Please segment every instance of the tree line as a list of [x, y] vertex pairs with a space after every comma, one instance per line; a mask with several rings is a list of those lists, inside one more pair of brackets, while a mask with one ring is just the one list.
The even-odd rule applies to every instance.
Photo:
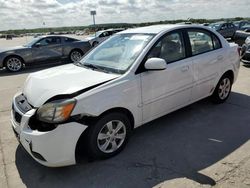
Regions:
[[182, 19], [174, 20], [169, 20], [153, 22], [133, 23], [115, 23], [101, 24], [85, 26], [62, 27], [45, 28], [27, 29], [10, 30], [4, 31], [0, 31], [0, 34], [10, 34], [19, 35], [29, 33], [46, 33], [65, 32], [74, 32], [78, 30], [83, 30], [88, 29], [89, 32], [92, 32], [105, 29], [114, 28], [125, 28], [125, 29], [129, 28], [146, 26], [150, 25], [161, 24], [172, 24], [189, 22], [194, 23], [200, 24], [207, 23], [212, 23], [222, 21], [235, 21], [246, 20], [250, 21], [250, 18], [236, 17], [234, 18], [230, 18], [210, 19], [197, 19], [191, 18], [187, 20]]

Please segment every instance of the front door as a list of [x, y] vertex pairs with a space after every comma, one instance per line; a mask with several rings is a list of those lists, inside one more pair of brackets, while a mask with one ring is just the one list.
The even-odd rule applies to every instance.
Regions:
[[32, 48], [32, 55], [34, 62], [38, 63], [41, 62], [45, 62], [49, 63], [50, 62], [54, 62], [60, 60], [62, 57], [62, 49], [61, 38], [59, 37], [46, 37], [37, 42]]
[[193, 83], [193, 79], [192, 58], [186, 58], [186, 52], [182, 32], [177, 31], [167, 34], [161, 38], [151, 50], [146, 58], [156, 57], [161, 58], [165, 60], [167, 64], [167, 68], [165, 70], [157, 71], [148, 71], [141, 73], [141, 79], [143, 111], [143, 121], [146, 122], [161, 116], [171, 111], [183, 106], [189, 102], [191, 98], [191, 92]]

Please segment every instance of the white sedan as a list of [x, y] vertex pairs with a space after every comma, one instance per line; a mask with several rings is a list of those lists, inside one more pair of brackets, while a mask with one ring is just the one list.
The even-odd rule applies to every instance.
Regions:
[[209, 96], [215, 103], [223, 103], [229, 96], [231, 88], [237, 77], [240, 63], [237, 45], [228, 43], [220, 34], [206, 27], [190, 25], [157, 25], [123, 31], [113, 36], [86, 55], [79, 63], [61, 66], [30, 74], [26, 81], [22, 91], [16, 94], [13, 100], [11, 120], [14, 132], [20, 142], [31, 156], [41, 164], [52, 167], [71, 165], [76, 163], [76, 151], [80, 151], [84, 143], [88, 148], [82, 152], [93, 158], [107, 158], [116, 155], [124, 148], [133, 129], [157, 118]]

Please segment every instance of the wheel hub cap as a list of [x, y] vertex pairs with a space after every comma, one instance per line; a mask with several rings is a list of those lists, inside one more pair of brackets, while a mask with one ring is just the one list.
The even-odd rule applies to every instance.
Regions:
[[6, 63], [8, 69], [12, 71], [16, 71], [20, 70], [22, 66], [22, 62], [17, 58], [11, 58], [7, 61], [7, 65]]
[[219, 95], [220, 99], [224, 100], [229, 95], [230, 91], [231, 83], [230, 84], [230, 79], [228, 78], [224, 78], [221, 82], [219, 88]]
[[125, 140], [126, 136], [126, 127], [121, 121], [117, 120], [113, 120], [105, 124], [99, 133], [97, 139], [97, 143], [98, 147], [102, 152], [106, 153], [110, 153], [114, 152], [121, 147], [121, 146]]
[[80, 52], [74, 51], [73, 53], [72, 51], [71, 58], [71, 59], [73, 62], [78, 61], [80, 60], [82, 56]]

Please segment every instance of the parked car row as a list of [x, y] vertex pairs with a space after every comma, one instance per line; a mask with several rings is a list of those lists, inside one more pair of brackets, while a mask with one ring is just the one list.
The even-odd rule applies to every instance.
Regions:
[[5, 67], [8, 71], [15, 72], [19, 71], [25, 66], [29, 66], [39, 64], [51, 63], [60, 62], [72, 62], [79, 61], [83, 55], [91, 49], [91, 44], [87, 41], [81, 41], [73, 38], [62, 36], [58, 36], [39, 36], [35, 38], [29, 43], [25, 45], [9, 48], [4, 49], [0, 49], [0, 68]]
[[244, 43], [241, 49], [241, 61], [246, 64], [249, 65], [250, 65], [250, 36], [248, 36], [245, 41], [245, 45]]
[[248, 21], [239, 21], [235, 22], [223, 22], [213, 23], [207, 26], [215, 30], [220, 33], [223, 37], [232, 39], [234, 41], [239, 45], [241, 46], [244, 42], [247, 37], [248, 36], [249, 36], [248, 32], [250, 31], [250, 22]]
[[243, 45], [246, 39], [246, 38], [250, 36], [250, 23], [248, 24], [243, 26], [242, 29], [243, 30], [237, 30], [235, 33], [233, 40], [238, 44], [241, 46]]
[[64, 63], [67, 62], [76, 62], [80, 60], [84, 54], [97, 45], [104, 41], [111, 36], [116, 33], [125, 30], [123, 29], [109, 29], [107, 30], [99, 31], [95, 34], [84, 39], [85, 40], [80, 40], [73, 38], [64, 36], [52, 35], [46, 36], [42, 36], [36, 35], [32, 41], [26, 45], [14, 47], [12, 48], [0, 49], [0, 68], [5, 67], [8, 71], [15, 72], [20, 71], [23, 67], [28, 66], [39, 64], [51, 63], [60, 62]]

